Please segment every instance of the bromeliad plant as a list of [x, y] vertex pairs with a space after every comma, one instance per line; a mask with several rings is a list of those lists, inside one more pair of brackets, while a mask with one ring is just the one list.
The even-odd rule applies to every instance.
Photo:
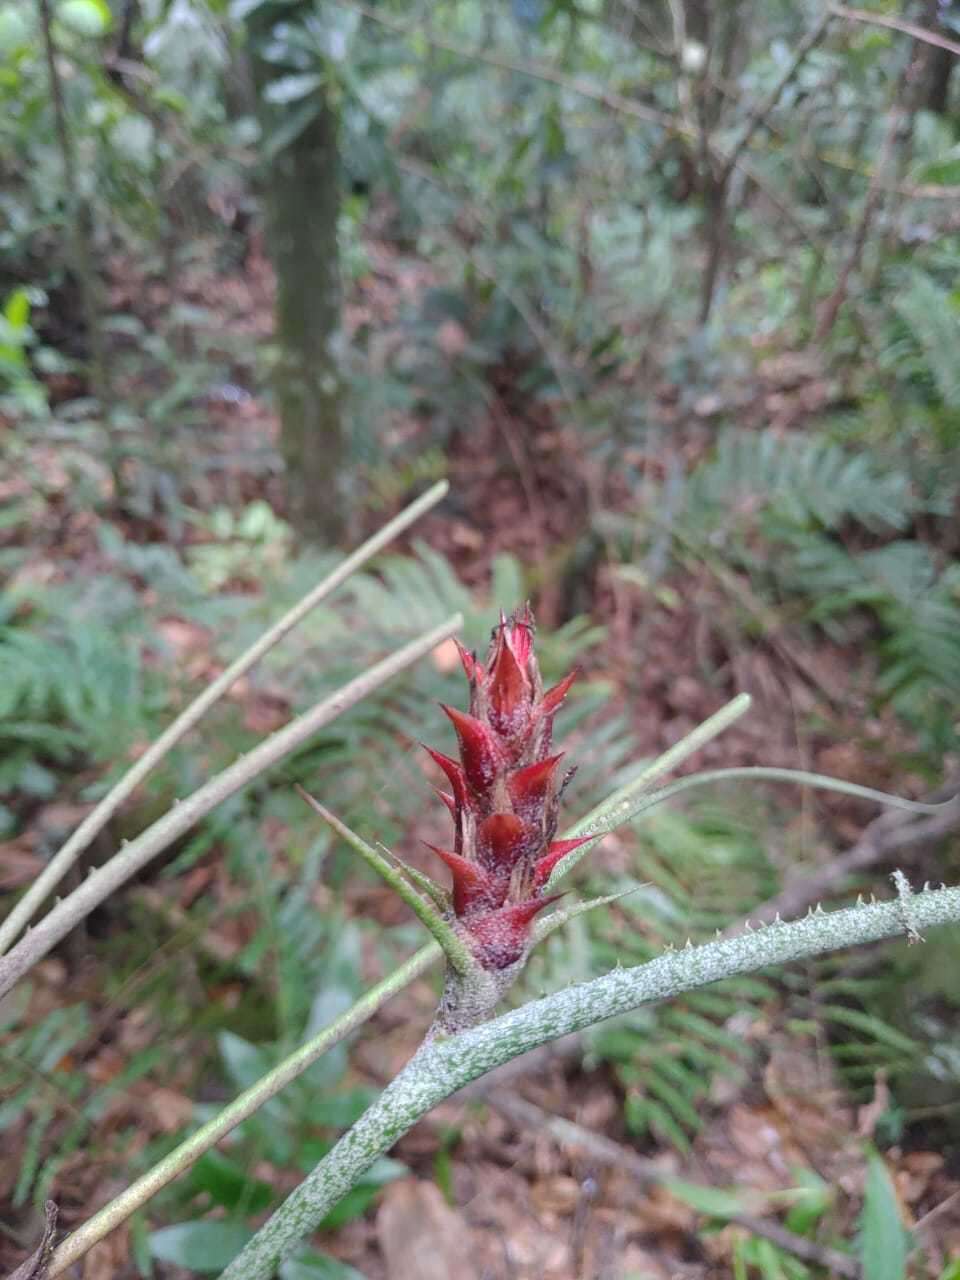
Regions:
[[[612, 899], [602, 899], [541, 915], [557, 899], [556, 886], [599, 836], [686, 788], [723, 779], [756, 778], [807, 783], [924, 813], [945, 808], [908, 802], [817, 775], [767, 768], [721, 770], [699, 774], [651, 791], [652, 785], [747, 710], [749, 698], [739, 697], [646, 767], [585, 818], [558, 835], [560, 803], [571, 770], [553, 744], [553, 726], [576, 673], [544, 692], [535, 657], [533, 618], [526, 607], [499, 622], [484, 660], [459, 649], [470, 688], [469, 711], [444, 706], [458, 738], [459, 760], [427, 748], [448, 782], [441, 795], [453, 821], [451, 839], [433, 851], [451, 873], [450, 889], [363, 840], [311, 796], [308, 802], [405, 900], [435, 939], [199, 1129], [55, 1248], [48, 1238], [24, 1274], [35, 1280], [58, 1275], [372, 1014], [389, 998], [442, 956], [447, 966], [436, 1020], [409, 1064], [228, 1266], [224, 1280], [267, 1280], [328, 1212], [425, 1112], [476, 1077], [540, 1044], [656, 1000], [662, 1000], [723, 978], [896, 934], [918, 938], [926, 928], [960, 919], [960, 887], [913, 894], [900, 875], [895, 901], [824, 914], [679, 951], [530, 1002], [500, 1017], [491, 1017], [537, 941], [577, 913]], [[81, 919], [202, 816], [303, 743], [316, 730], [379, 684], [445, 640], [460, 624], [456, 617], [403, 648], [249, 752], [113, 856], [15, 945], [10, 944], [124, 797], [223, 692], [354, 568], [444, 494], [444, 484], [430, 491], [336, 570], [214, 682], [135, 765], [71, 838], [0, 928], [0, 996]]]
[[[533, 617], [528, 606], [499, 621], [484, 662], [457, 642], [470, 693], [469, 711], [441, 705], [457, 735], [459, 759], [425, 748], [445, 776], [450, 790], [437, 790], [452, 819], [452, 847], [427, 846], [450, 870], [451, 889], [367, 844], [306, 793], [310, 805], [393, 886], [432, 932], [447, 961], [443, 992], [436, 1018], [412, 1061], [223, 1273], [223, 1280], [268, 1280], [285, 1255], [317, 1225], [366, 1169], [432, 1106], [478, 1076], [549, 1039], [578, 1030], [643, 1003], [781, 961], [900, 931], [919, 939], [921, 927], [960, 913], [960, 889], [912, 896], [904, 877], [897, 872], [897, 902], [828, 915], [819, 912], [801, 923], [694, 948], [560, 992], [490, 1021], [494, 1008], [519, 975], [534, 944], [575, 913], [612, 901], [601, 898], [537, 920], [561, 895], [552, 886], [604, 831], [684, 788], [721, 777], [751, 776], [801, 780], [879, 800], [880, 793], [817, 776], [766, 768], [714, 771], [645, 795], [644, 786], [745, 710], [749, 700], [738, 699], [567, 835], [557, 839], [561, 796], [573, 773], [553, 743], [554, 720], [576, 677], [576, 671], [544, 692], [535, 653]], [[920, 810], [939, 808], [886, 798], [894, 804]]]
[[534, 918], [562, 895], [544, 892], [554, 868], [563, 857], [591, 840], [590, 835], [556, 840], [561, 796], [574, 771], [563, 767], [563, 752], [552, 752], [553, 720], [577, 674], [576, 669], [545, 694], [535, 653], [533, 617], [528, 606], [507, 619], [500, 617], [485, 664], [457, 643], [470, 688], [470, 713], [447, 706], [441, 707], [454, 726], [460, 749], [459, 762], [429, 747], [429, 754], [445, 773], [452, 790], [438, 792], [453, 820], [453, 850], [427, 845], [447, 865], [452, 877], [452, 894], [434, 890], [433, 898], [454, 914], [456, 936], [465, 942], [470, 956], [465, 966], [451, 965], [438, 1022], [444, 1030], [458, 1030], [483, 1020], [519, 974], [534, 940]]
[[598, 839], [598, 832], [556, 839], [561, 797], [575, 770], [563, 766], [564, 753], [553, 749], [553, 722], [577, 674], [576, 670], [545, 692], [535, 652], [533, 616], [528, 605], [507, 618], [501, 615], [484, 662], [456, 642], [470, 690], [469, 712], [440, 704], [455, 729], [459, 747], [459, 761], [431, 747], [424, 748], [446, 777], [450, 790], [436, 789], [452, 819], [452, 849], [423, 842], [448, 867], [452, 883], [449, 891], [417, 869], [401, 864], [399, 871], [305, 791], [303, 796], [336, 832], [345, 838], [404, 898], [435, 937], [448, 960], [443, 996], [432, 1034], [461, 1031], [486, 1019], [523, 969], [531, 947], [572, 913], [558, 913], [538, 923], [539, 914], [563, 895], [546, 891], [553, 872], [562, 859]]

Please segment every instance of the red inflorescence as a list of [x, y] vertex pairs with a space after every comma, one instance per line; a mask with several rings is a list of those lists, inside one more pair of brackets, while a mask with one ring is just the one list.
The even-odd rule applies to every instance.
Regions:
[[561, 793], [572, 772], [561, 769], [562, 753], [551, 753], [553, 720], [578, 672], [574, 672], [544, 693], [534, 649], [534, 624], [529, 608], [523, 608], [497, 625], [485, 664], [460, 646], [460, 655], [470, 686], [470, 713], [443, 706], [458, 736], [460, 761], [426, 748], [447, 777], [452, 792], [439, 792], [454, 820], [454, 850], [427, 846], [444, 861], [453, 876], [453, 908], [463, 934], [483, 968], [499, 971], [515, 963], [527, 950], [533, 918], [560, 895], [544, 896], [544, 889], [554, 866], [563, 856], [589, 839], [555, 840]]

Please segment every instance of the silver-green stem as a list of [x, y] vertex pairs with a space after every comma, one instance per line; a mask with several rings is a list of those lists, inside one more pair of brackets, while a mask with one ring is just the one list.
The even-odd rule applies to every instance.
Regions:
[[[371, 991], [342, 1016], [273, 1069], [232, 1102], [204, 1128], [195, 1133], [65, 1240], [56, 1254], [52, 1276], [78, 1258], [178, 1176], [187, 1170], [198, 1158], [296, 1078], [341, 1037], [371, 1016], [382, 1002], [435, 963], [443, 955], [438, 945], [432, 942], [418, 952], [405, 966]], [[643, 791], [649, 782], [680, 762], [747, 709], [749, 695], [741, 695], [656, 760], [563, 835], [572, 836], [604, 812]], [[536, 934], [538, 940], [576, 914], [621, 896], [617, 894], [594, 902], [580, 903], [539, 923]]]
[[124, 802], [170, 751], [200, 720], [244, 673], [255, 665], [323, 600], [385, 546], [440, 501], [448, 493], [449, 483], [442, 481], [432, 487], [344, 560], [203, 690], [147, 750], [91, 812], [47, 865], [0, 925], [0, 956], [7, 950], [80, 855], [91, 843]]
[[46, 1275], [51, 1278], [60, 1274], [202, 1156], [337, 1043], [371, 1017], [385, 1002], [424, 972], [439, 956], [439, 947], [429, 943], [365, 995], [345, 1013], [330, 1023], [272, 1070], [263, 1076], [150, 1170], [64, 1240], [54, 1252]]
[[462, 618], [458, 613], [388, 657], [285, 727], [276, 732], [166, 814], [94, 872], [0, 960], [0, 996], [4, 995], [35, 963], [52, 949], [78, 922], [216, 806], [306, 743], [315, 733], [402, 670], [419, 660], [462, 627]]
[[642, 966], [614, 971], [602, 977], [537, 1000], [481, 1026], [425, 1044], [379, 1098], [266, 1223], [222, 1274], [222, 1280], [270, 1280], [279, 1264], [320, 1222], [378, 1156], [384, 1153], [430, 1109], [473, 1080], [534, 1047], [648, 1003], [669, 998], [716, 981], [834, 950], [901, 934], [917, 939], [926, 929], [960, 920], [960, 888], [933, 890], [910, 896], [901, 878], [895, 901], [826, 913], [819, 910], [800, 922], [768, 926], [728, 939], [665, 954]]
[[[177, 1176], [183, 1173], [207, 1150], [310, 1066], [323, 1051], [372, 1015], [382, 1002], [436, 962], [442, 954], [437, 944], [428, 944], [395, 974], [377, 986], [344, 1015], [295, 1052], [231, 1103], [212, 1122], [186, 1141], [65, 1241], [58, 1256], [73, 1262]], [[600, 825], [612, 828], [641, 808], [665, 798], [663, 791], [649, 792], [649, 783], [684, 760], [748, 709], [749, 697], [743, 694], [700, 725], [564, 833], [569, 837]], [[616, 898], [619, 894], [593, 902], [579, 903], [540, 922], [536, 932], [537, 941], [574, 915]], [[698, 774], [691, 780], [681, 780], [682, 788], [704, 779]]]
[[[938, 814], [948, 810], [954, 802], [954, 798], [941, 803], [913, 801], [844, 780], [802, 770], [761, 766], [745, 766], [733, 768], [704, 771], [684, 777], [655, 790], [645, 787], [646, 773], [624, 787], [571, 829], [571, 834], [586, 835], [596, 833], [596, 839], [669, 799], [686, 791], [717, 782], [747, 780], [784, 782], [843, 794], [904, 811], [922, 814]], [[588, 853], [594, 842], [588, 842], [570, 853], [554, 869], [546, 888], [551, 889]]]
[[937, 803], [914, 801], [845, 780], [803, 770], [763, 766], [745, 766], [699, 772], [685, 777], [640, 797], [619, 820], [625, 821], [689, 789], [724, 781], [750, 780], [784, 782], [847, 795], [896, 809], [919, 814], [938, 814], [949, 808], [953, 800]]

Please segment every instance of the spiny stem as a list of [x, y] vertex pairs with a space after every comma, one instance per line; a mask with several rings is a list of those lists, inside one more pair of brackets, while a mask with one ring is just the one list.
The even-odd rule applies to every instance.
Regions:
[[344, 560], [203, 690], [146, 751], [89, 814], [47, 865], [0, 925], [0, 956], [6, 951], [80, 855], [91, 843], [124, 802], [170, 751], [224, 695], [236, 681], [270, 651], [322, 601], [386, 545], [445, 497], [449, 488], [447, 481], [440, 481], [400, 513]]
[[[439, 946], [432, 941], [396, 972], [364, 996], [358, 1003], [256, 1082], [211, 1120], [84, 1224], [61, 1244], [53, 1261], [49, 1276], [57, 1276], [188, 1168], [208, 1150], [306, 1070], [328, 1048], [365, 1021], [390, 997], [432, 966], [443, 954]], [[735, 712], [740, 715], [749, 699], [742, 694], [644, 770], [632, 786], [644, 783], [676, 763], [714, 733], [719, 722]], [[540, 937], [580, 912], [607, 901], [602, 899], [589, 903], [579, 903], [540, 922], [536, 936]], [[619, 802], [629, 788], [622, 788], [594, 810], [592, 816]], [[290, 613], [276, 627], [293, 624]], [[278, 638], [276, 628], [258, 643], [265, 644], [269, 635]], [[337, 572], [347, 576], [349, 560]], [[389, 525], [377, 537], [386, 537]], [[295, 608], [306, 608], [306, 600]], [[611, 901], [623, 894], [610, 895]]]
[[529, 1003], [483, 1025], [425, 1044], [373, 1105], [281, 1206], [224, 1272], [221, 1280], [269, 1280], [281, 1260], [318, 1224], [380, 1154], [384, 1153], [430, 1109], [476, 1078], [539, 1045], [656, 1000], [666, 999], [720, 980], [842, 948], [960, 921], [960, 887], [918, 893], [910, 898], [908, 913], [899, 900], [827, 913], [820, 912], [795, 923], [769, 926], [728, 939], [667, 953], [646, 964], [618, 971]]

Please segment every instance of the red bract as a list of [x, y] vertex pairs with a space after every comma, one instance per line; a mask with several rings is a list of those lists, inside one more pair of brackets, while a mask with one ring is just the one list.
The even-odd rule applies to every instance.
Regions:
[[534, 916], [555, 899], [543, 895], [552, 867], [583, 840], [555, 840], [561, 793], [572, 772], [560, 768], [562, 753], [551, 753], [552, 721], [578, 672], [574, 671], [545, 694], [534, 650], [534, 623], [528, 607], [500, 620], [484, 663], [460, 646], [461, 661], [470, 686], [470, 713], [443, 706], [458, 736], [460, 762], [427, 748], [448, 779], [453, 794], [440, 793], [454, 820], [454, 853], [428, 846], [445, 862], [453, 878], [453, 910], [461, 932], [481, 967], [501, 971], [522, 959], [529, 947]]

